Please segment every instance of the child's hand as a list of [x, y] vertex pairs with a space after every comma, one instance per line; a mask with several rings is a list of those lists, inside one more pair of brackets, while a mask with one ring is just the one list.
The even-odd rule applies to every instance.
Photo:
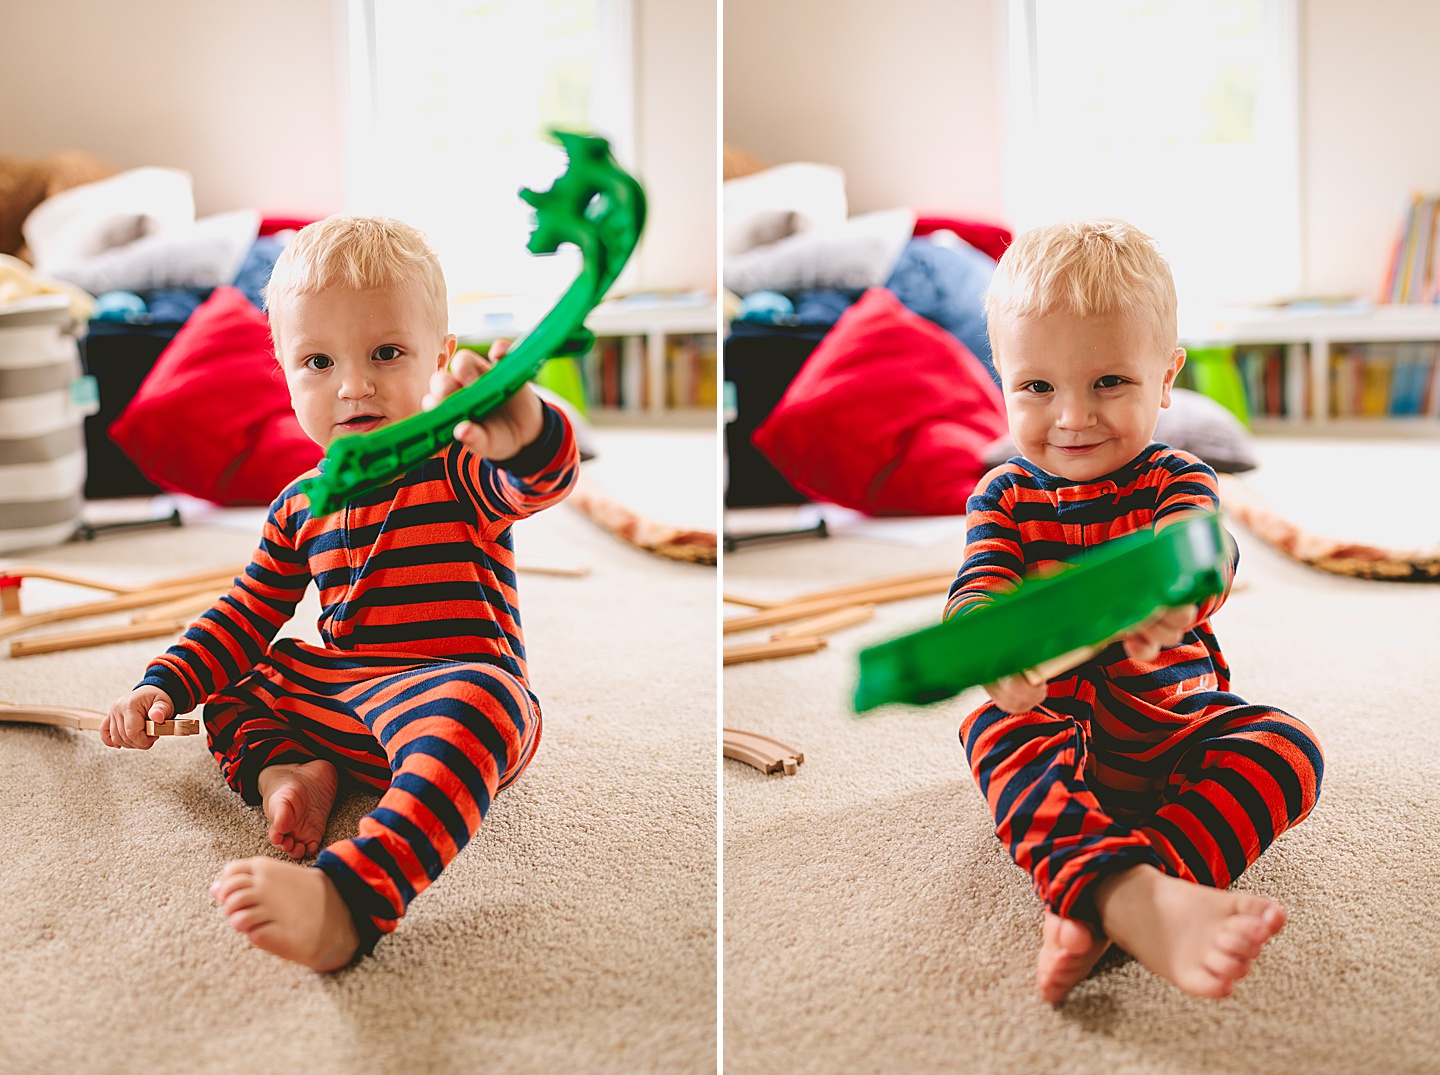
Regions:
[[[527, 384], [509, 400], [478, 423], [463, 420], [453, 431], [456, 439], [484, 458], [503, 460], [514, 456], [539, 437], [544, 428], [543, 409], [539, 398]], [[468, 349], [457, 349], [447, 369], [432, 374], [429, 392], [421, 403], [427, 411], [461, 388], [472, 383], [508, 351], [510, 340], [496, 340], [488, 358]]]
[[102, 742], [109, 747], [129, 747], [148, 750], [158, 738], [145, 734], [146, 719], [161, 723], [174, 717], [174, 706], [169, 696], [157, 687], [142, 685], [113, 703], [102, 722], [100, 731]]
[[1145, 661], [1154, 659], [1163, 647], [1177, 645], [1195, 623], [1198, 607], [1194, 603], [1165, 610], [1163, 614], [1153, 622], [1127, 636], [1122, 640], [1125, 651], [1130, 658]]
[[1018, 675], [1004, 678], [994, 683], [985, 685], [985, 689], [997, 707], [1008, 713], [1017, 713], [1030, 711], [1041, 705], [1048, 696], [1048, 685], [1044, 683], [1033, 685], [1022, 676]]

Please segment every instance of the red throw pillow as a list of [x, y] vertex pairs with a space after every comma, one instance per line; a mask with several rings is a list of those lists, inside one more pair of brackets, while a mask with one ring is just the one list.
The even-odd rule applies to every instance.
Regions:
[[950, 230], [967, 243], [998, 261], [1013, 240], [1013, 233], [1008, 229], [995, 225], [953, 218], [942, 215], [931, 215], [918, 213], [913, 233], [918, 238], [940, 230]]
[[223, 505], [269, 504], [289, 483], [317, 463], [323, 450], [303, 433], [292, 409], [284, 379], [274, 359], [266, 317], [237, 289], [224, 285], [194, 312], [161, 355], [133, 399], [109, 429], [110, 437], [151, 481], [165, 489], [207, 499]]
[[807, 360], [777, 406], [753, 435], [753, 442], [787, 480], [805, 495], [874, 514], [962, 514], [984, 467], [985, 446], [1006, 431], [1001, 395], [981, 363], [955, 337], [905, 308], [887, 289], [873, 288], [845, 312]]

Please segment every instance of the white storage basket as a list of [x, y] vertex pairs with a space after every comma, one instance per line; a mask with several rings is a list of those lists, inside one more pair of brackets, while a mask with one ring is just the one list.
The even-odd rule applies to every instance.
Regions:
[[94, 411], [93, 390], [82, 372], [77, 342], [71, 331], [70, 299], [60, 295], [42, 295], [0, 308], [0, 553], [61, 543], [73, 535], [81, 518], [86, 467], [82, 419]]

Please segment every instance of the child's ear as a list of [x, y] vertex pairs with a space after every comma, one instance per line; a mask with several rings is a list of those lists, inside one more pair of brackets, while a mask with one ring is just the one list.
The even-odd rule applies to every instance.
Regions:
[[457, 336], [449, 333], [444, 339], [441, 351], [437, 357], [437, 370], [446, 370], [457, 348]]
[[1186, 359], [1186, 351], [1182, 347], [1177, 347], [1172, 354], [1169, 366], [1166, 371], [1162, 387], [1161, 408], [1168, 408], [1171, 404], [1171, 391], [1175, 380]]

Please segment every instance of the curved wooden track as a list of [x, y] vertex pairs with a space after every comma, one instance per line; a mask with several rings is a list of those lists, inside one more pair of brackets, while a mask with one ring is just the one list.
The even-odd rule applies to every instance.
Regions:
[[801, 751], [769, 736], [737, 729], [723, 728], [723, 756], [749, 764], [765, 773], [782, 772], [786, 775], [794, 775], [805, 757]]
[[[30, 706], [0, 703], [0, 723], [28, 723], [73, 728], [78, 730], [99, 731], [105, 713], [78, 708], [51, 706]], [[182, 736], [198, 734], [200, 727], [200, 719], [180, 717], [157, 725], [153, 721], [146, 720], [146, 734], [158, 736]]]

